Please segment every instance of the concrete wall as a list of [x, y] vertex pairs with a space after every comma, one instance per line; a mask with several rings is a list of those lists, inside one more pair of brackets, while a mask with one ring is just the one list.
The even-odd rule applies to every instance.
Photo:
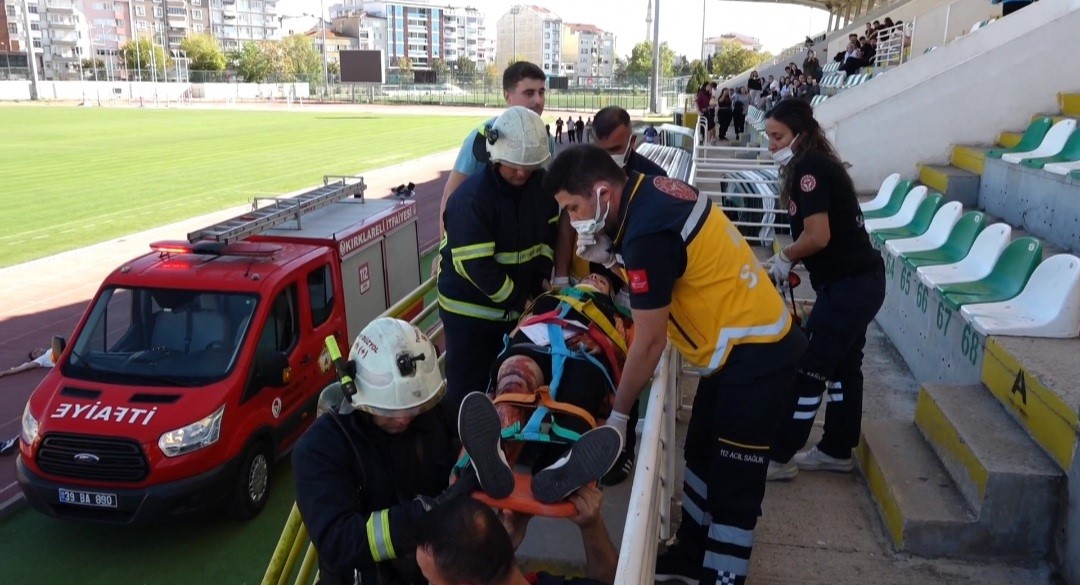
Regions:
[[[220, 100], [235, 99], [281, 99], [289, 97], [306, 97], [310, 95], [309, 83], [276, 84], [220, 83], [194, 84], [180, 83], [65, 81], [38, 81], [39, 98], [48, 101], [83, 101], [91, 103], [100, 103], [115, 99], [123, 100], [174, 101], [183, 96], [198, 99]], [[0, 101], [30, 101], [30, 81], [0, 81]]]
[[1018, 226], [1040, 238], [1075, 253], [1080, 251], [1080, 183], [1063, 176], [995, 159], [988, 158], [981, 179], [979, 194], [979, 207], [991, 214], [998, 216], [1011, 225]]
[[1000, 5], [995, 5], [983, 0], [958, 0], [953, 3], [936, 7], [928, 12], [913, 16], [914, 27], [911, 46], [911, 55], [920, 55], [929, 47], [941, 46], [967, 33], [976, 23], [1001, 15]]
[[849, 89], [819, 105], [814, 113], [845, 160], [854, 166], [849, 170], [859, 191], [872, 191], [892, 171], [913, 177], [918, 162], [947, 162], [951, 143], [992, 143], [1000, 130], [1012, 128], [1024, 129], [1032, 113], [1057, 110], [1057, 92], [1080, 90], [1080, 59], [1062, 59], [1080, 36], [1080, 0], [1041, 0], [1028, 7], [937, 50], [917, 57], [868, 83]]

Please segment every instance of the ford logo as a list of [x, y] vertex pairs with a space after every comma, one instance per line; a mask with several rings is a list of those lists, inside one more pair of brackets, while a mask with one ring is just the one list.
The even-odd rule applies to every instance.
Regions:
[[75, 455], [74, 456], [74, 460], [81, 463], [96, 463], [100, 461], [100, 458], [96, 455], [89, 453], [80, 453]]

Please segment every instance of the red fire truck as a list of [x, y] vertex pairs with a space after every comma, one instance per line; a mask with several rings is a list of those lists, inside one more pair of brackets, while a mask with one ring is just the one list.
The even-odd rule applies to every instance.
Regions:
[[51, 516], [117, 523], [134, 523], [184, 515], [196, 510], [223, 505], [230, 516], [246, 520], [262, 510], [270, 490], [270, 464], [287, 451], [315, 416], [318, 393], [335, 378], [323, 340], [332, 334], [344, 348], [368, 321], [420, 285], [416, 204], [409, 200], [365, 200], [363, 179], [339, 177], [299, 196], [276, 198], [240, 217], [188, 234], [187, 241], [154, 243], [150, 252], [120, 266], [105, 279], [52, 370], [31, 395], [23, 415], [17, 475], [30, 506]]

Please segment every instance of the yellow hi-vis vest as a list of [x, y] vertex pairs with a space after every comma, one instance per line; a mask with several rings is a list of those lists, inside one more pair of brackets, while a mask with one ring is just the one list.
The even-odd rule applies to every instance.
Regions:
[[669, 339], [691, 365], [704, 375], [722, 368], [734, 346], [746, 343], [770, 343], [780, 341], [790, 331], [791, 319], [782, 299], [750, 247], [720, 209], [711, 203], [707, 196], [698, 194], [694, 201], [679, 199], [657, 188], [652, 177], [646, 177], [629, 196], [626, 211], [615, 240], [617, 249], [634, 238], [662, 231], [677, 231], [686, 246], [686, 269], [674, 284], [667, 330]]

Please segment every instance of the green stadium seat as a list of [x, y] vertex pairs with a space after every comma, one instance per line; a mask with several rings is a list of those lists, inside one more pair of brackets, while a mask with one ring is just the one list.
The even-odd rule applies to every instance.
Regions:
[[996, 158], [1000, 159], [1004, 154], [1014, 152], [1027, 152], [1036, 149], [1042, 142], [1046, 134], [1054, 123], [1052, 117], [1043, 117], [1031, 122], [1031, 123], [1025, 131], [1019, 143], [1012, 148], [994, 149], [987, 151], [986, 156], [990, 158]]
[[958, 262], [968, 254], [976, 238], [986, 225], [984, 212], [973, 211], [965, 214], [957, 221], [944, 244], [939, 248], [932, 250], [902, 254], [906, 263], [913, 268], [924, 266], [950, 264]]
[[893, 216], [897, 213], [903, 204], [906, 195], [912, 188], [914, 184], [912, 180], [901, 180], [896, 185], [889, 200], [883, 208], [863, 212], [864, 219], [876, 219]]
[[[890, 239], [913, 237], [921, 235], [926, 232], [934, 216], [943, 203], [943, 196], [938, 193], [931, 193], [920, 203], [911, 222], [905, 226], [878, 230], [871, 233], [872, 237], [879, 245]], [[960, 203], [956, 203], [955, 207], [961, 207]]]
[[1060, 152], [1055, 155], [1040, 158], [1026, 159], [1021, 162], [1022, 165], [1035, 169], [1041, 169], [1048, 164], [1061, 163], [1067, 163], [1080, 161], [1080, 130], [1075, 130], [1071, 134]]
[[938, 287], [944, 302], [948, 303], [955, 311], [965, 304], [1001, 302], [1011, 299], [1018, 295], [1027, 283], [1031, 275], [1042, 259], [1042, 244], [1038, 239], [1031, 237], [1021, 237], [1010, 243], [1001, 254], [989, 275], [979, 281], [963, 283], [945, 284]]

